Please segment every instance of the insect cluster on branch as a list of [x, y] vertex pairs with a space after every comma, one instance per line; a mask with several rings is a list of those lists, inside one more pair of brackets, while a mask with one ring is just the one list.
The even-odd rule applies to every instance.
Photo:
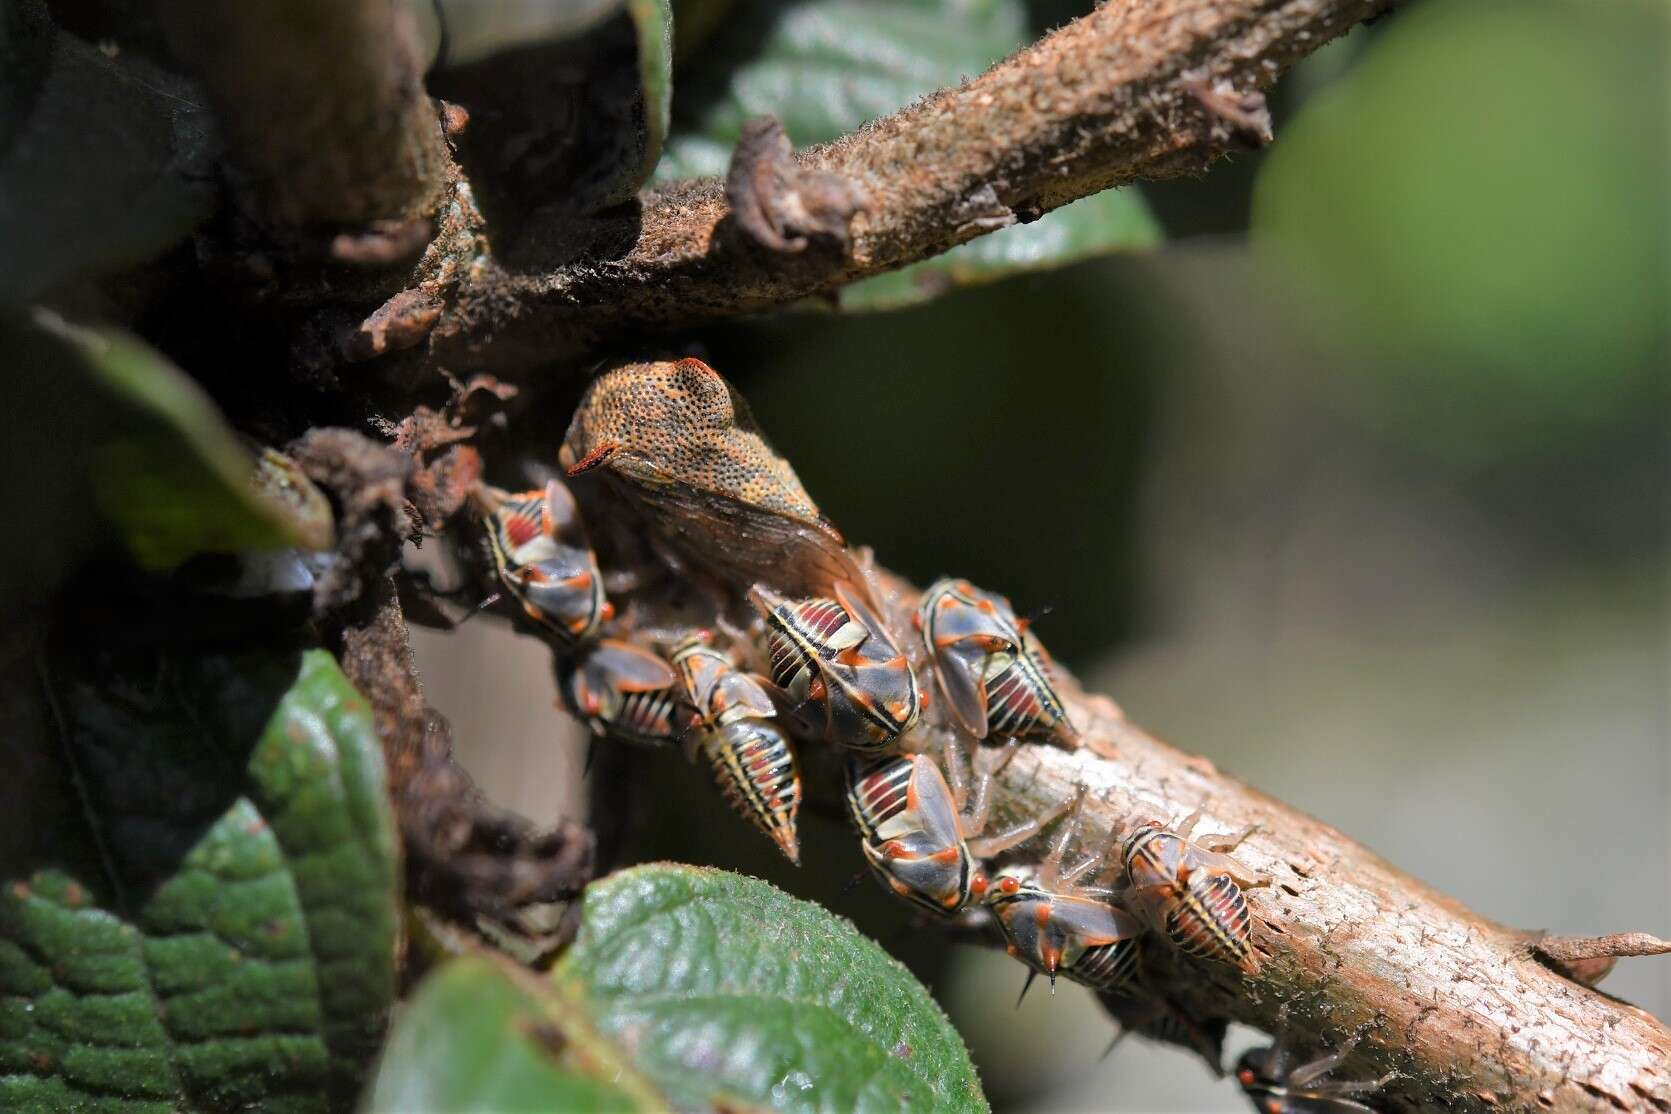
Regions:
[[[1226, 854], [1243, 838], [1192, 841], [1195, 816], [1175, 827], [1135, 817], [1119, 838], [1069, 864], [1085, 793], [991, 831], [996, 776], [1024, 745], [1080, 746], [1078, 733], [1053, 681], [1050, 655], [1005, 598], [956, 578], [938, 580], [911, 606], [821, 514], [786, 461], [771, 449], [736, 390], [704, 363], [688, 360], [620, 365], [594, 380], [579, 405], [558, 457], [573, 483], [597, 483], [599, 500], [656, 572], [628, 577], [614, 604], [569, 490], [555, 478], [541, 490], [512, 494], [483, 486], [475, 499], [500, 580], [555, 650], [561, 700], [601, 740], [659, 747], [677, 744], [706, 760], [725, 800], [798, 863], [797, 813], [803, 796], [799, 746], [830, 746], [846, 752], [847, 801], [864, 859], [886, 890], [938, 919], [963, 915], [993, 923], [1030, 974], [1078, 981], [1141, 1017], [1142, 1031], [1183, 1036], [1216, 1061], [1217, 1048], [1143, 982], [1143, 950], [1161, 945], [1250, 975], [1258, 969], [1245, 890], [1267, 882]], [[1023, 848], [1055, 823], [1049, 847], [1030, 856]], [[655, 573], [678, 590], [654, 590]]]

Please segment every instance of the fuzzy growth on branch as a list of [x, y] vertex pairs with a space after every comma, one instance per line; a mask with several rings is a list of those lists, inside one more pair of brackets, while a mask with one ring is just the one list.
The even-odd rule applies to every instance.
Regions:
[[778, 306], [930, 257], [986, 232], [1036, 218], [1075, 199], [1132, 182], [1201, 172], [1215, 157], [1261, 135], [1262, 91], [1299, 59], [1388, 6], [1387, 0], [1227, 0], [1209, 5], [1180, 0], [1112, 0], [957, 88], [948, 89], [797, 158], [803, 172], [845, 179], [865, 202], [849, 233], [792, 253], [743, 247], [727, 231], [735, 223], [756, 227], [761, 198], [750, 213], [733, 214], [722, 182], [698, 179], [646, 195], [635, 244], [616, 259], [553, 260], [545, 273], [492, 274], [466, 287], [433, 338], [450, 359], [507, 368], [548, 360], [599, 334], [633, 326], [669, 326]]

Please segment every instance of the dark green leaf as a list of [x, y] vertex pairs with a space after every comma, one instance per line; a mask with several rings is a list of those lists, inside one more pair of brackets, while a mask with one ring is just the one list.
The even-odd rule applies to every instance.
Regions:
[[740, 0], [702, 52], [690, 60], [690, 77], [681, 81], [672, 136], [655, 176], [660, 180], [723, 174], [743, 121], [765, 113], [777, 117], [797, 147], [831, 140], [941, 87], [975, 75], [1028, 41], [1024, 5], [1018, 0], [802, 0], [792, 3]]
[[111, 652], [82, 648], [51, 673], [62, 724], [64, 794], [77, 807], [40, 818], [53, 824], [51, 841], [36, 841], [18, 872], [0, 881], [0, 1109], [29, 1111], [321, 1110], [350, 1096], [379, 1038], [393, 993], [398, 854], [383, 784], [383, 761], [368, 709], [325, 653], [186, 658], [149, 651]]
[[[723, 174], [744, 120], [763, 113], [777, 117], [797, 148], [832, 140], [937, 89], [957, 84], [1025, 45], [1030, 38], [1022, 0], [803, 0], [787, 4], [740, 0], [703, 50], [689, 59], [690, 79], [681, 81], [673, 132], [656, 173], [657, 180]], [[858, 283], [840, 292], [841, 308], [859, 310], [893, 308], [925, 301], [952, 287], [1055, 267], [1109, 252], [1149, 247], [1158, 242], [1161, 230], [1136, 191], [1118, 191], [1083, 200], [1033, 222], [989, 234], [924, 263]]]
[[73, 357], [68, 367], [85, 375], [103, 404], [101, 414], [87, 413], [81, 434], [89, 438], [84, 460], [61, 463], [88, 468], [91, 494], [101, 516], [115, 526], [138, 561], [148, 568], [169, 568], [197, 552], [276, 548], [293, 545], [316, 549], [330, 545], [331, 525], [327, 506], [308, 481], [271, 455], [259, 463], [239, 442], [201, 388], [137, 339], [115, 330], [80, 328], [41, 310], [35, 322], [67, 347]]
[[578, 1006], [554, 988], [503, 962], [476, 957], [453, 960], [427, 979], [404, 1010], [382, 1058], [366, 1104], [367, 1114], [409, 1114], [416, 1111], [493, 1111], [499, 1114], [527, 1111], [638, 1111], [666, 1109], [653, 1087], [640, 1078], [611, 1045], [589, 1029]]
[[51, 30], [42, 5], [30, 1], [0, 17], [0, 176], [0, 243], [5, 245], [6, 266], [0, 269], [0, 304], [27, 299], [68, 278], [150, 260], [188, 235], [210, 212], [214, 199], [211, 144], [207, 136], [207, 117], [187, 83], [135, 57], [108, 55], [71, 35]]
[[984, 1095], [961, 1040], [933, 1000], [906, 970], [848, 923], [816, 905], [792, 898], [761, 881], [708, 869], [657, 864], [620, 872], [587, 888], [579, 936], [555, 973], [559, 985], [576, 987], [598, 1030], [620, 1042], [638, 1068], [680, 1106], [753, 1104], [780, 1110], [985, 1110]]
[[670, 0], [628, 0], [628, 9], [637, 31], [638, 43], [638, 61], [643, 105], [644, 133], [643, 155], [637, 182], [641, 183], [649, 178], [657, 166], [668, 131], [671, 111], [673, 56], [673, 16]]
[[899, 308], [926, 301], [952, 287], [995, 281], [1022, 272], [1068, 264], [1114, 251], [1147, 248], [1160, 243], [1162, 231], [1139, 194], [1128, 190], [1108, 190], [1061, 207], [1028, 224], [1011, 226], [958, 246], [937, 257], [847, 286], [838, 293], [842, 310], [878, 310]]

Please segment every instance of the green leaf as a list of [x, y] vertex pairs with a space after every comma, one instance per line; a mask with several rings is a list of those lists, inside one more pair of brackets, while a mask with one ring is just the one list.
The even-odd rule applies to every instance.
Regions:
[[900, 308], [927, 301], [950, 288], [989, 282], [1036, 269], [1061, 266], [1115, 251], [1151, 248], [1162, 241], [1161, 228], [1138, 193], [1127, 190], [1108, 190], [1055, 209], [1032, 223], [1002, 229], [956, 247], [938, 257], [851, 284], [838, 293], [842, 310], [880, 310]]
[[639, 73], [643, 107], [644, 138], [642, 160], [635, 185], [649, 179], [657, 166], [667, 136], [671, 114], [674, 28], [671, 0], [628, 0], [627, 6], [637, 32]]
[[599, 1031], [619, 1042], [639, 1068], [680, 1107], [752, 1104], [779, 1110], [985, 1110], [985, 1096], [960, 1038], [927, 992], [906, 970], [848, 923], [816, 905], [789, 897], [765, 882], [710, 869], [654, 864], [617, 873], [587, 888], [578, 938], [554, 974], [560, 988], [574, 988]]
[[63, 797], [75, 807], [41, 814], [53, 837], [30, 851], [19, 872], [0, 879], [0, 1108], [19, 1111], [324, 1110], [349, 1098], [377, 1045], [395, 989], [396, 841], [383, 783], [383, 760], [368, 708], [325, 652], [187, 658], [149, 649], [120, 652], [83, 647], [51, 675], [62, 726]]
[[111, 56], [74, 36], [53, 30], [41, 3], [25, 0], [0, 15], [0, 243], [5, 245], [6, 266], [0, 269], [0, 304], [26, 300], [68, 279], [146, 261], [184, 239], [211, 211], [216, 197], [208, 116], [185, 81], [129, 53]]
[[427, 978], [404, 1010], [385, 1050], [365, 1106], [366, 1114], [408, 1114], [415, 1111], [614, 1111], [666, 1109], [665, 1101], [622, 1058], [613, 1046], [590, 1029], [578, 1007], [557, 989], [504, 962], [480, 956], [455, 959]]
[[319, 550], [331, 545], [332, 529], [328, 505], [307, 480], [275, 453], [258, 460], [241, 444], [200, 387], [140, 341], [116, 330], [80, 328], [44, 311], [36, 311], [35, 323], [69, 349], [71, 370], [83, 373], [101, 404], [82, 416], [82, 430], [91, 440], [81, 464], [88, 468], [92, 498], [102, 517], [115, 526], [139, 563], [151, 569], [170, 568], [197, 552], [280, 548], [293, 545]]
[[[658, 181], [723, 174], [744, 120], [765, 113], [777, 117], [797, 148], [832, 140], [942, 87], [957, 85], [1031, 41], [1022, 0], [802, 0], [789, 4], [740, 0], [703, 50], [690, 59], [690, 78], [681, 80], [673, 133], [655, 175]], [[1140, 194], [1130, 190], [1106, 193], [1074, 203], [1032, 222], [988, 234], [926, 262], [857, 283], [840, 292], [840, 307], [851, 310], [896, 308], [925, 301], [951, 288], [1059, 266], [1110, 252], [1150, 247], [1160, 241], [1160, 229]]]
[[723, 174], [744, 120], [763, 113], [777, 117], [797, 147], [828, 141], [939, 88], [973, 76], [1028, 42], [1024, 5], [1018, 0], [805, 0], [786, 4], [768, 0], [739, 0], [701, 54], [691, 60], [691, 77], [681, 82], [672, 135], [655, 177], [660, 180]]

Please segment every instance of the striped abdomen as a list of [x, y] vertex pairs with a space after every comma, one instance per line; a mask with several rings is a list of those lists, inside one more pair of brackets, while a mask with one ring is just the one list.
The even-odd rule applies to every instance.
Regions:
[[792, 862], [799, 863], [796, 821], [802, 794], [801, 780], [795, 754], [781, 732], [773, 724], [755, 718], [735, 721], [708, 735], [704, 749], [712, 765], [717, 786], [736, 811], [774, 841]]
[[807, 684], [818, 662], [832, 660], [837, 653], [862, 641], [865, 634], [835, 599], [816, 597], [797, 601], [785, 601], [772, 608], [766, 616], [769, 670], [774, 683], [788, 691], [798, 691]]
[[1244, 894], [1234, 880], [1224, 874], [1204, 873], [1194, 876], [1187, 887], [1180, 887], [1166, 918], [1165, 933], [1180, 949], [1188, 954], [1229, 963], [1251, 973], [1257, 967], [1249, 941], [1251, 919]]
[[887, 824], [907, 809], [914, 764], [909, 758], [891, 757], [867, 764], [850, 766], [847, 800], [852, 817], [865, 842], [877, 843], [889, 838], [883, 831]]
[[1018, 738], [1051, 733], [1066, 721], [1066, 714], [1051, 683], [1043, 661], [1029, 644], [1004, 667], [986, 680], [988, 726], [990, 734]]
[[1128, 986], [1136, 979], [1141, 943], [1137, 937], [1088, 948], [1065, 974], [1069, 978], [1100, 991], [1116, 991]]
[[680, 705], [669, 688], [627, 693], [622, 698], [618, 710], [602, 724], [608, 732], [632, 741], [655, 745], [675, 741], [681, 733]]

